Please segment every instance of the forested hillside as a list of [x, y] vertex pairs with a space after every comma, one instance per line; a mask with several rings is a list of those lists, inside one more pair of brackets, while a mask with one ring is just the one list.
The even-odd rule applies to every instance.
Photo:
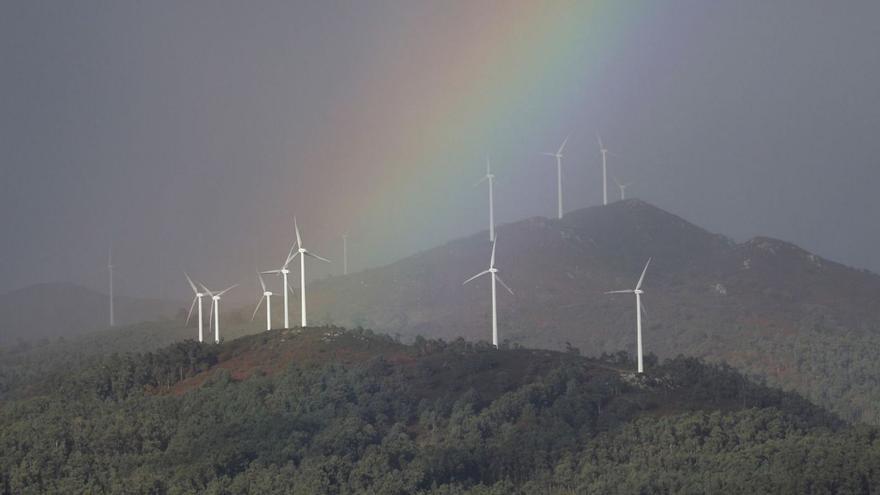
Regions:
[[628, 356], [622, 353], [586, 360], [573, 348], [560, 352], [505, 347], [498, 350], [472, 342], [417, 339], [411, 346], [365, 331], [327, 327], [276, 331], [229, 341], [217, 346], [184, 342], [154, 352], [90, 357], [73, 367], [9, 385], [11, 398], [0, 402], [0, 493], [280, 493], [471, 494], [550, 493], [873, 493], [880, 489], [880, 430], [866, 426], [851, 426], [797, 396], [754, 383], [728, 367], [682, 357], [659, 363], [649, 355], [647, 374], [638, 377]]
[[[760, 237], [738, 244], [640, 200], [634, 199], [568, 212], [562, 220], [538, 218], [498, 226], [497, 267], [516, 295], [501, 292], [498, 297], [501, 338], [529, 347], [563, 349], [568, 341], [591, 356], [623, 349], [635, 353], [635, 315], [631, 296], [604, 294], [607, 290], [633, 288], [647, 259], [653, 258], [644, 286], [647, 312], [644, 336], [646, 349], [665, 359], [682, 353], [715, 362], [726, 362], [747, 373], [763, 375], [769, 382], [798, 392], [851, 420], [880, 425], [880, 366], [876, 366], [875, 349], [880, 348], [880, 276], [841, 265], [782, 241]], [[361, 326], [409, 338], [421, 335], [450, 339], [490, 340], [490, 294], [487, 280], [477, 280], [463, 288], [462, 281], [488, 266], [491, 247], [485, 232], [435, 248], [383, 267], [317, 282], [310, 289], [310, 313], [317, 322]]]

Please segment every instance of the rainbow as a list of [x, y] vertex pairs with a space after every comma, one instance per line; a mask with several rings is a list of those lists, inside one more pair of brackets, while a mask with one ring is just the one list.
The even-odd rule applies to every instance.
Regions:
[[407, 24], [401, 44], [384, 49], [364, 65], [359, 94], [351, 99], [355, 108], [335, 118], [331, 132], [347, 143], [333, 160], [346, 166], [335, 167], [333, 182], [343, 184], [345, 198], [335, 203], [328, 215], [351, 218], [357, 224], [417, 225], [424, 222], [412, 215], [447, 207], [450, 188], [459, 187], [462, 177], [479, 178], [482, 160], [487, 151], [502, 149], [519, 137], [515, 129], [555, 122], [559, 130], [570, 124], [574, 112], [584, 112], [579, 102], [589, 95], [619, 43], [625, 41], [623, 33], [636, 22], [636, 2], [594, 1], [549, 2], [520, 0], [503, 2], [462, 2], [455, 13], [448, 12], [444, 2], [429, 2], [421, 21]]

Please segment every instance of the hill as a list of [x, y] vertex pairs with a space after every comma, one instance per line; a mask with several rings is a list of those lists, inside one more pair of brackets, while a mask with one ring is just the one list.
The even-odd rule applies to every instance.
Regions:
[[575, 354], [519, 348], [493, 349], [484, 344], [419, 339], [411, 346], [367, 332], [328, 327], [268, 332], [214, 346], [185, 342], [152, 353], [109, 356], [27, 386], [28, 393], [0, 404], [0, 493], [337, 493], [430, 494], [625, 493], [872, 493], [880, 488], [880, 432], [875, 428], [845, 425], [830, 414], [795, 395], [755, 384], [729, 368], [684, 357], [656, 364], [642, 377], [630, 372], [632, 364], [624, 354], [588, 360]]
[[[730, 364], [743, 371], [764, 377], [771, 383], [798, 391], [851, 420], [880, 424], [880, 368], [874, 365], [873, 350], [880, 347], [880, 306], [873, 303], [880, 292], [880, 276], [847, 267], [815, 255], [786, 242], [762, 237], [738, 244], [637, 199], [569, 212], [562, 220], [534, 218], [498, 227], [497, 267], [517, 296], [499, 293], [501, 338], [530, 347], [561, 349], [568, 343], [591, 355], [625, 349], [632, 353], [635, 345], [635, 316], [631, 297], [604, 295], [604, 291], [633, 287], [647, 258], [654, 258], [645, 281], [647, 318], [644, 335], [646, 350], [667, 358], [681, 353]], [[489, 289], [486, 279], [462, 287], [462, 281], [488, 266], [490, 246], [483, 232], [378, 268], [316, 282], [310, 286], [310, 315], [319, 322], [374, 329], [411, 339], [418, 335], [445, 338], [489, 339]]]
[[[31, 341], [48, 338], [69, 337], [92, 331], [108, 328], [108, 295], [75, 284], [63, 283], [34, 285], [0, 295], [0, 346], [7, 346], [20, 340]], [[115, 300], [116, 324], [120, 326], [174, 316], [183, 304], [155, 299], [142, 299], [117, 296]]]

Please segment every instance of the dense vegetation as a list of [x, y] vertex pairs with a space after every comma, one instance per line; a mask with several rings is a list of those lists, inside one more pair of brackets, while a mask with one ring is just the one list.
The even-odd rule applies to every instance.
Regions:
[[607, 355], [595, 360], [581, 358], [573, 348], [566, 353], [510, 348], [495, 350], [483, 344], [418, 339], [411, 347], [368, 332], [325, 328], [302, 331], [275, 331], [214, 346], [185, 342], [155, 352], [90, 357], [63, 373], [52, 371], [7, 385], [9, 399], [0, 404], [0, 493], [375, 493], [380, 494], [639, 493], [871, 493], [880, 490], [880, 431], [872, 427], [847, 425], [795, 395], [758, 385], [727, 367], [682, 357], [651, 365], [646, 376], [635, 376], [626, 354]]
[[[640, 200], [630, 200], [568, 212], [562, 220], [536, 218], [498, 226], [497, 262], [516, 295], [503, 294], [498, 298], [502, 337], [532, 348], [562, 349], [567, 341], [593, 355], [622, 349], [635, 353], [635, 318], [630, 297], [604, 295], [607, 290], [633, 287], [648, 257], [653, 259], [644, 282], [647, 315], [644, 336], [646, 349], [666, 359], [682, 354], [730, 364], [745, 373], [763, 376], [770, 384], [792, 390], [850, 420], [880, 426], [880, 369], [874, 356], [880, 347], [880, 276], [834, 263], [783, 241], [760, 237], [739, 243], [710, 232]], [[484, 267], [491, 249], [485, 233], [459, 239], [380, 268], [315, 282], [310, 289], [310, 310], [324, 322], [350, 327], [363, 326], [413, 339], [418, 334], [451, 339], [461, 336], [472, 341], [489, 338], [489, 287], [481, 279], [463, 288], [461, 282]]]

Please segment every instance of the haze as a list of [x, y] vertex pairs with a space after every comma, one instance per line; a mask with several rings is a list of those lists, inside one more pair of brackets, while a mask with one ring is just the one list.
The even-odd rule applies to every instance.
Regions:
[[181, 272], [185, 269], [212, 286], [248, 282], [240, 297], [250, 298], [256, 270], [276, 268], [288, 251], [296, 215], [310, 248], [337, 263], [311, 271], [315, 278], [342, 272], [340, 235], [348, 232], [351, 270], [374, 266], [485, 228], [485, 191], [471, 185], [482, 176], [487, 153], [498, 177], [496, 212], [499, 222], [555, 213], [554, 161], [542, 156], [572, 132], [566, 155], [566, 210], [602, 202], [597, 131], [616, 156], [609, 159], [611, 174], [633, 184], [627, 192], [738, 241], [759, 234], [784, 239], [839, 262], [879, 271], [876, 186], [880, 180], [880, 98], [880, 3], [788, 1], [554, 2], [130, 2], [6, 1], [0, 9], [0, 188], [0, 291], [46, 281], [71, 281], [104, 290], [107, 247], [113, 243], [119, 293], [183, 298], [189, 291]]

